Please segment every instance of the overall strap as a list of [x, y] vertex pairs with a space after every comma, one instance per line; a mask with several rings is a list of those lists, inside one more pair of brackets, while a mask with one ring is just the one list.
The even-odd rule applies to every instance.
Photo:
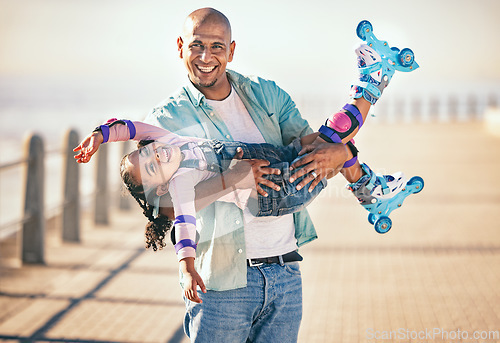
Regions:
[[186, 143], [180, 147], [180, 151], [191, 150], [195, 148], [199, 148], [204, 154], [205, 160], [197, 159], [187, 159], [180, 162], [179, 168], [192, 168], [200, 170], [205, 170], [218, 173], [222, 173], [221, 167], [215, 157], [215, 154], [219, 154], [221, 150], [223, 145], [218, 141], [213, 141], [201, 142], [197, 144], [193, 142]]

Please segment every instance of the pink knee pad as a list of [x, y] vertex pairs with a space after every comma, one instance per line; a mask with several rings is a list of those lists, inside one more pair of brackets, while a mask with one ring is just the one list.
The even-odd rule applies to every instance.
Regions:
[[327, 126], [338, 132], [345, 132], [349, 130], [351, 128], [352, 124], [351, 118], [344, 112], [339, 112], [332, 115], [328, 118], [326, 122], [326, 126]]
[[353, 133], [357, 128], [360, 129], [363, 123], [363, 117], [355, 105], [347, 104], [343, 107], [343, 111], [333, 114], [326, 120], [325, 125], [322, 125], [318, 131], [320, 132], [320, 136], [328, 142], [339, 143], [346, 137]]

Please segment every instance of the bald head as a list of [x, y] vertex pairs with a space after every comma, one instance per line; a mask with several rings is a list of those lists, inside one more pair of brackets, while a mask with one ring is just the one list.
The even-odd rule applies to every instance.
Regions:
[[231, 29], [229, 21], [222, 13], [212, 8], [203, 8], [195, 11], [188, 16], [184, 24], [182, 36], [177, 39], [177, 45], [180, 57], [183, 61], [188, 73], [189, 79], [198, 90], [204, 94], [207, 99], [216, 100], [221, 100], [225, 98], [230, 94], [231, 88], [226, 72], [227, 64], [232, 61], [235, 49], [235, 43], [231, 38]]
[[227, 17], [222, 13], [212, 8], [201, 8], [191, 13], [186, 19], [184, 23], [182, 35], [185, 37], [195, 31], [199, 27], [206, 24], [212, 24], [223, 25], [226, 29], [229, 34], [229, 38], [231, 41], [231, 28], [230, 23]]

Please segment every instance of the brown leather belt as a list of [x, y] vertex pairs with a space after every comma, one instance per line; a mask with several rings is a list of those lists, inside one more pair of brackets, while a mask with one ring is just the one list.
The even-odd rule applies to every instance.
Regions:
[[253, 266], [251, 267], [259, 266], [265, 264], [271, 264], [276, 263], [281, 264], [289, 262], [302, 261], [303, 257], [296, 251], [292, 251], [292, 252], [282, 255], [270, 257], [249, 259], [247, 261], [248, 266]]

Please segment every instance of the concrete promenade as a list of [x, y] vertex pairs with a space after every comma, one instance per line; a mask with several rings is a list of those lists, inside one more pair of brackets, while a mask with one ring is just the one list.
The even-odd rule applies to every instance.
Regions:
[[[419, 175], [425, 179], [425, 188], [420, 194], [409, 197], [402, 208], [392, 213], [393, 229], [385, 235], [378, 235], [367, 221], [367, 214], [344, 187], [345, 183], [341, 176], [335, 178], [309, 208], [320, 238], [300, 249], [304, 259], [301, 265], [304, 285], [304, 313], [299, 339], [300, 343], [347, 342], [500, 342], [500, 176], [500, 137], [489, 133], [481, 123], [441, 123], [437, 124], [366, 124], [357, 142], [361, 158], [378, 172], [404, 171], [408, 176]], [[182, 331], [184, 308], [178, 283], [177, 263], [172, 249], [155, 253], [143, 249], [143, 228], [146, 220], [135, 206], [128, 212], [113, 212], [110, 227], [95, 227], [85, 218], [82, 244], [64, 244], [53, 238], [47, 242], [46, 266], [0, 267], [0, 342], [188, 342]]]

